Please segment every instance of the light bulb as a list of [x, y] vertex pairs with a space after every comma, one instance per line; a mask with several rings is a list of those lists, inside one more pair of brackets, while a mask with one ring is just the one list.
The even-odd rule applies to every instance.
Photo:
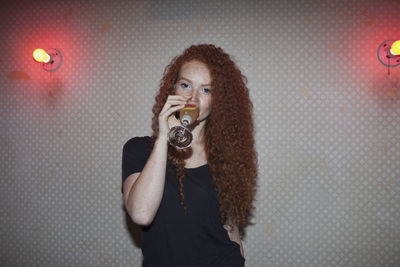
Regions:
[[42, 49], [35, 49], [33, 53], [33, 57], [37, 62], [41, 62], [48, 63], [50, 60], [51, 59], [49, 55]]
[[394, 42], [391, 47], [390, 52], [393, 55], [400, 55], [400, 40], [397, 40], [399, 41]]

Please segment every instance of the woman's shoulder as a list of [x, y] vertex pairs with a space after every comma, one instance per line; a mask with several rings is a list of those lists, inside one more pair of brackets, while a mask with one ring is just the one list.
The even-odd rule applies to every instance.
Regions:
[[149, 143], [151, 139], [151, 137], [149, 136], [138, 136], [134, 137], [130, 139], [126, 142], [126, 144], [141, 143]]
[[129, 152], [137, 150], [145, 150], [150, 148], [151, 141], [151, 137], [149, 136], [138, 136], [130, 139], [126, 142], [123, 149], [125, 152]]

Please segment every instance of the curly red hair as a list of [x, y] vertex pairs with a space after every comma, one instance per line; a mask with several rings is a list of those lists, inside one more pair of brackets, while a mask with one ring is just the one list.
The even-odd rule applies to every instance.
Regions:
[[[234, 225], [238, 226], [241, 236], [244, 236], [244, 229], [249, 223], [251, 212], [254, 208], [253, 204], [257, 174], [257, 154], [255, 150], [254, 135], [254, 129], [252, 115], [253, 106], [249, 96], [249, 91], [246, 85], [247, 79], [241, 73], [229, 55], [220, 48], [213, 45], [201, 44], [191, 46], [184, 51], [182, 55], [175, 57], [165, 70], [164, 75], [160, 83], [160, 90], [155, 99], [155, 103], [152, 110], [154, 115], [152, 121], [153, 134], [152, 138], [153, 142], [158, 135], [158, 116], [167, 99], [168, 95], [174, 94], [174, 86], [177, 81], [178, 75], [182, 65], [187, 62], [197, 60], [207, 65], [211, 75], [212, 81], [211, 85], [212, 91], [212, 110], [205, 125], [204, 137], [206, 154], [217, 194], [217, 198], [220, 205], [219, 215], [222, 224]], [[184, 160], [181, 154], [185, 152], [169, 146], [168, 153], [168, 160], [170, 164], [176, 167], [178, 180], [180, 187], [181, 204], [185, 207], [183, 189], [184, 167]]]

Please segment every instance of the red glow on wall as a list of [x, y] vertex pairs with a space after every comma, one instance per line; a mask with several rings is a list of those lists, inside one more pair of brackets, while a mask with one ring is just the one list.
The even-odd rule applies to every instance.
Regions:
[[[30, 77], [30, 84], [35, 86], [35, 90], [40, 90], [52, 79], [58, 78], [65, 81], [77, 81], [77, 74], [81, 79], [88, 72], [84, 61], [77, 62], [75, 57], [83, 58], [83, 52], [88, 50], [85, 46], [88, 41], [85, 36], [91, 36], [83, 27], [77, 27], [69, 15], [67, 20], [63, 13], [74, 13], [71, 8], [60, 9], [48, 2], [44, 3], [38, 2], [38, 9], [54, 10], [44, 17], [41, 13], [31, 12], [30, 8], [11, 9], [5, 19], [12, 22], [17, 21], [14, 25], [11, 31], [8, 32], [8, 37], [4, 40], [6, 47], [9, 47], [9, 57], [13, 59], [8, 65], [11, 72], [19, 73], [23, 72]], [[55, 72], [43, 71], [43, 63], [39, 63], [33, 59], [33, 51], [40, 48], [49, 54], [49, 49], [55, 48], [62, 53], [63, 61], [62, 66]], [[73, 56], [74, 60], [70, 60]]]

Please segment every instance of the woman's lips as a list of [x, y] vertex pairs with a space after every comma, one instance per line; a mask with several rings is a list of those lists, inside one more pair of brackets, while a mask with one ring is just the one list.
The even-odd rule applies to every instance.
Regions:
[[186, 104], [185, 107], [196, 107], [196, 105], [194, 104]]

